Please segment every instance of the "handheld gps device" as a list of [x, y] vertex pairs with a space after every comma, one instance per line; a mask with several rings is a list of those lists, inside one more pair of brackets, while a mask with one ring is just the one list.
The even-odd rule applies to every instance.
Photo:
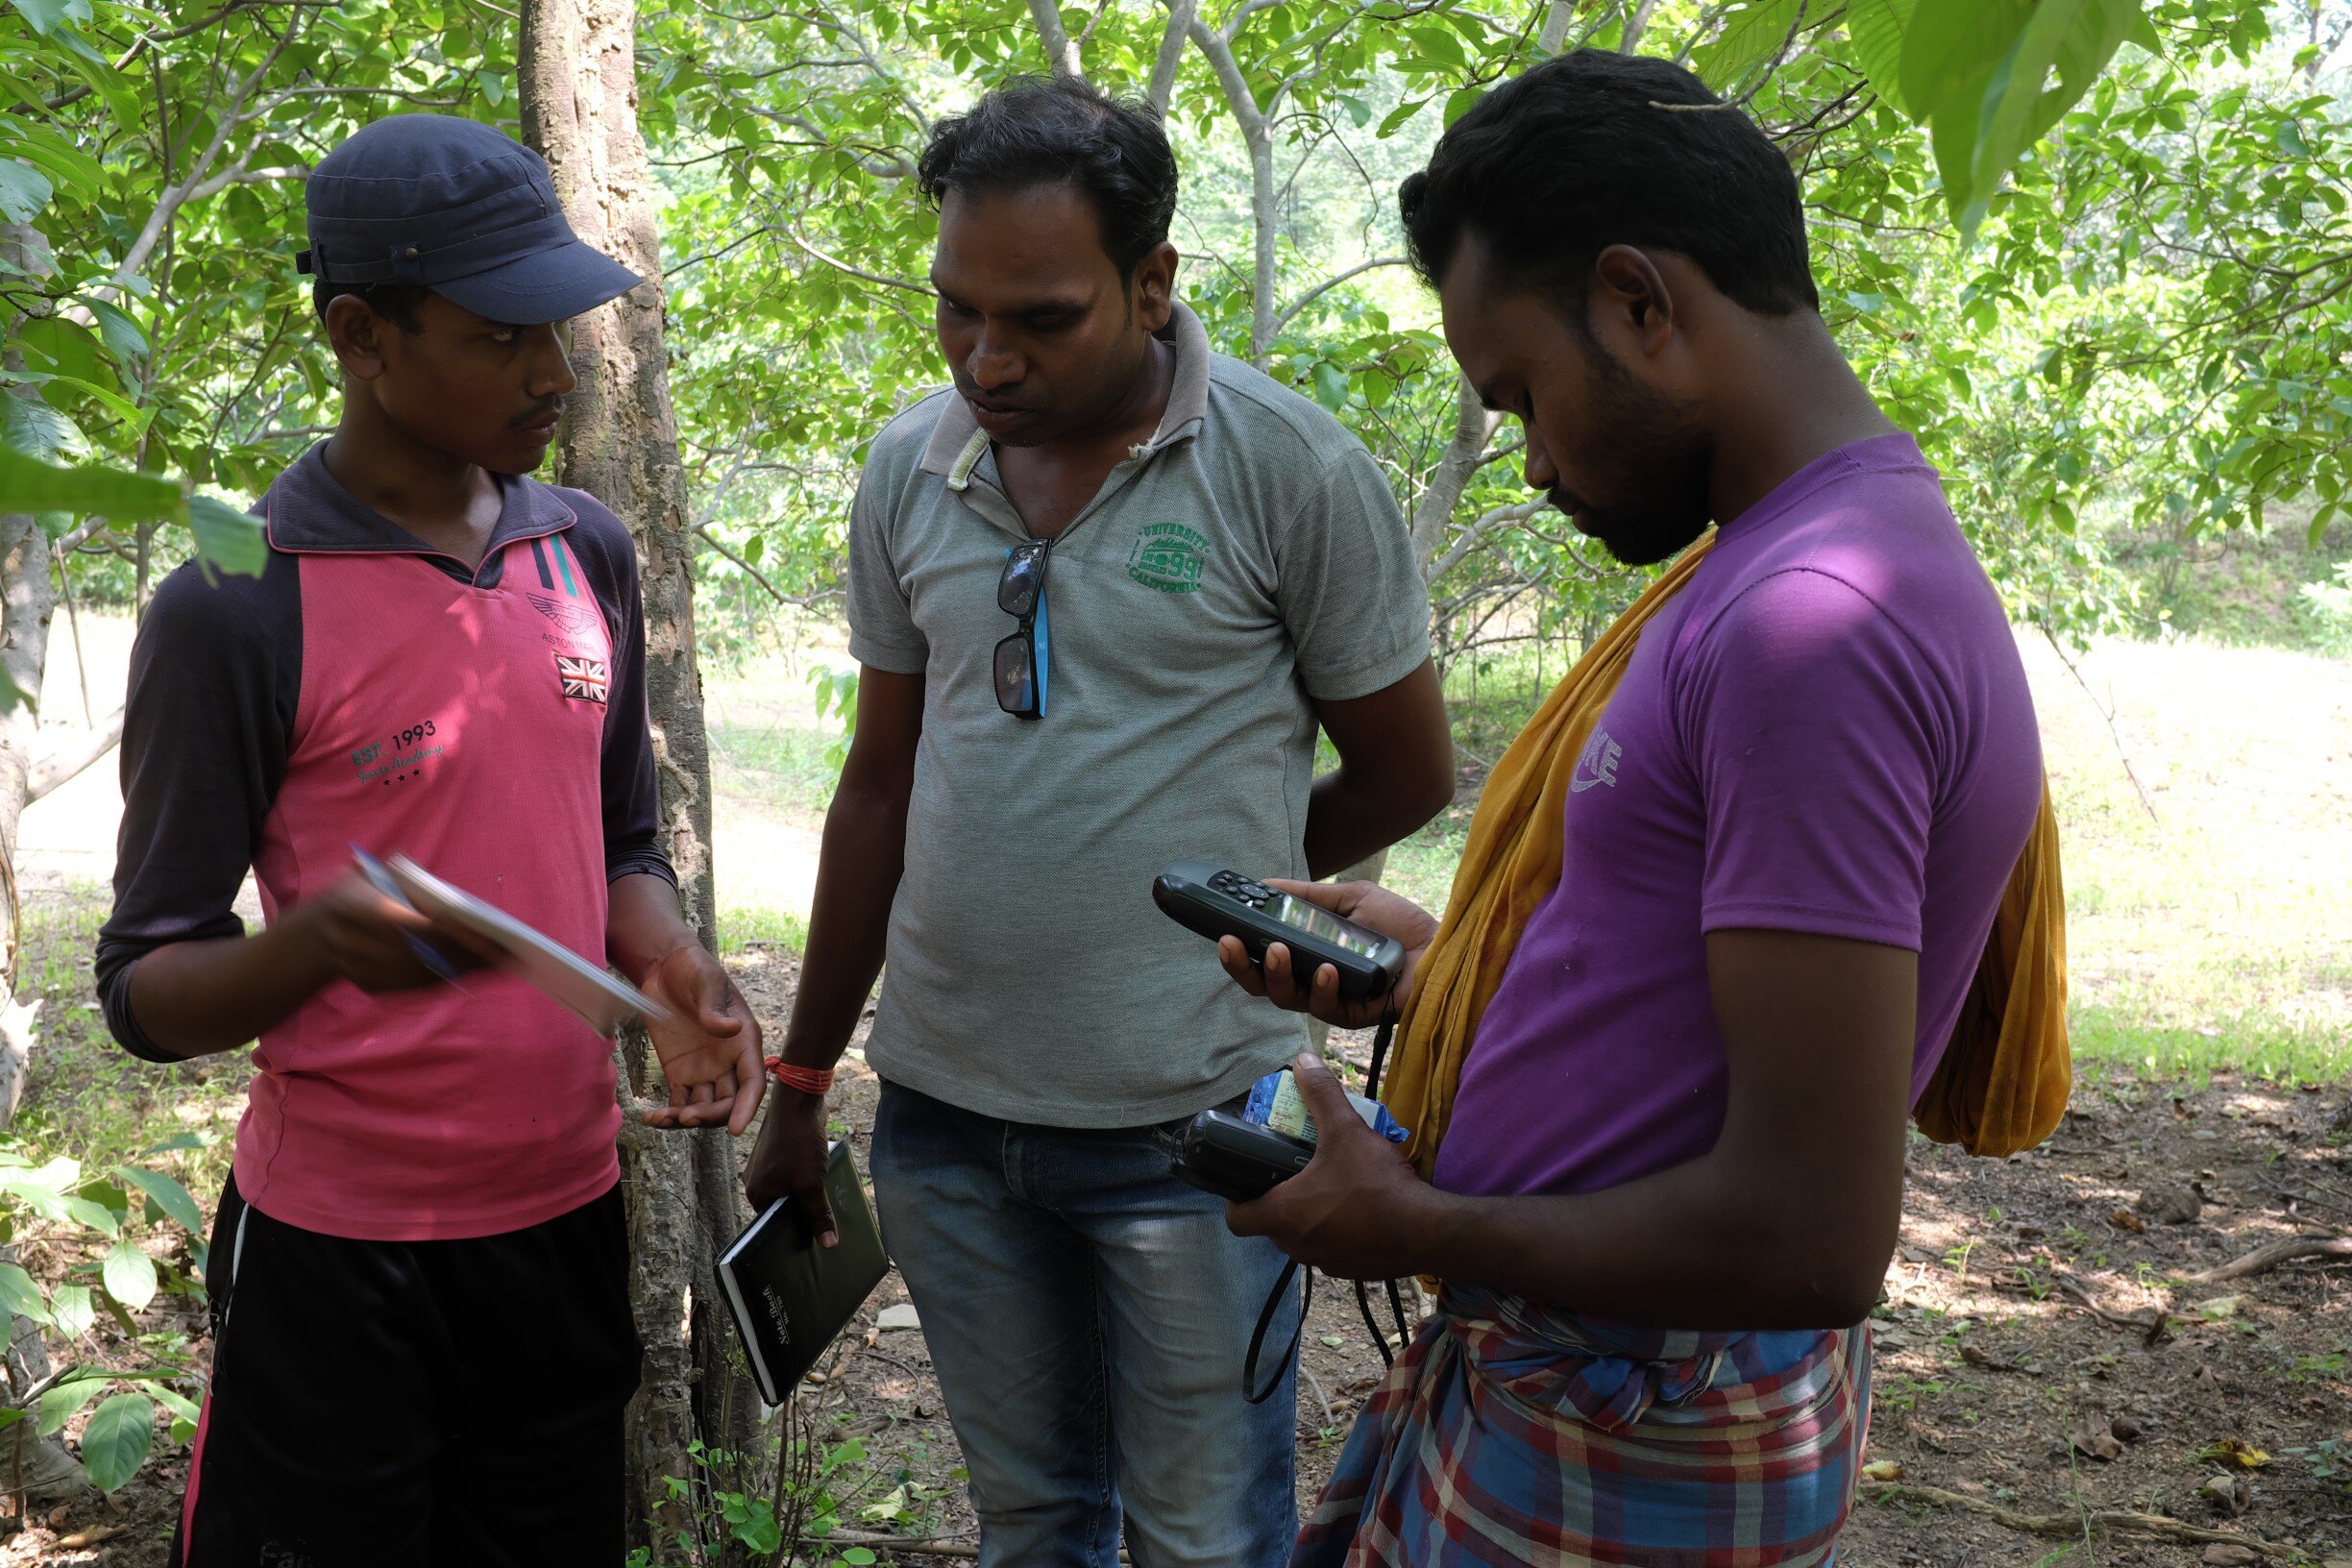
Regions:
[[1195, 1188], [1237, 1202], [1253, 1201], [1305, 1168], [1314, 1154], [1314, 1144], [1225, 1111], [1211, 1110], [1198, 1113], [1185, 1125], [1170, 1150], [1172, 1173]]
[[1295, 972], [1310, 978], [1327, 963], [1337, 971], [1339, 995], [1353, 1001], [1384, 996], [1394, 988], [1403, 970], [1406, 950], [1397, 940], [1345, 919], [1318, 906], [1269, 888], [1251, 877], [1200, 861], [1181, 861], [1162, 870], [1153, 883], [1153, 899], [1163, 912], [1186, 927], [1213, 941], [1231, 934], [1240, 940], [1251, 960], [1262, 963], [1268, 945], [1281, 942], [1291, 950]]

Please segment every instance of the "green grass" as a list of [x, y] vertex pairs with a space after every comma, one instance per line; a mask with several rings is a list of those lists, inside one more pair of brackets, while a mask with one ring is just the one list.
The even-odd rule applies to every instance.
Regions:
[[810, 721], [799, 724], [781, 717], [770, 720], [713, 723], [709, 732], [721, 789], [756, 797], [772, 809], [808, 817], [822, 816], [839, 772], [838, 761], [831, 753], [839, 742], [838, 727]]
[[756, 949], [782, 951], [797, 957], [804, 949], [807, 936], [806, 920], [796, 913], [766, 907], [726, 903], [720, 910], [721, 952], [723, 957], [733, 957]]
[[2328, 529], [2315, 548], [2308, 540], [2308, 510], [2283, 506], [2264, 534], [2242, 529], [2191, 537], [2161, 527], [2118, 529], [2107, 538], [2107, 549], [2138, 584], [2139, 600], [2134, 618], [2142, 636], [2180, 634], [2226, 646], [2313, 649], [2317, 632], [2310, 604], [2299, 592], [2304, 583], [2328, 580], [2335, 563], [2352, 557], [2352, 528], [2340, 523]]

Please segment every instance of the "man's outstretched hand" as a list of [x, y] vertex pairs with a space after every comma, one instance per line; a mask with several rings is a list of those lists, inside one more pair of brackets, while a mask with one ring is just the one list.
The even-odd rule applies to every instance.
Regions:
[[1218, 939], [1219, 959], [1230, 977], [1244, 990], [1290, 1011], [1305, 1012], [1339, 1029], [1367, 1028], [1401, 1012], [1409, 995], [1420, 960], [1436, 933], [1438, 922], [1417, 904], [1371, 881], [1329, 884], [1268, 879], [1265, 885], [1399, 941], [1407, 950], [1402, 974], [1389, 994], [1357, 1001], [1340, 998], [1336, 968], [1324, 963], [1311, 975], [1297, 974], [1290, 947], [1278, 942], [1267, 946], [1262, 964], [1251, 961], [1240, 939], [1229, 936]]
[[1253, 1202], [1228, 1204], [1227, 1225], [1238, 1237], [1266, 1236], [1287, 1256], [1338, 1279], [1390, 1280], [1424, 1271], [1429, 1242], [1444, 1223], [1444, 1195], [1422, 1181], [1399, 1149], [1366, 1125], [1331, 1071], [1312, 1054], [1301, 1054], [1293, 1068], [1299, 1090], [1317, 1125], [1316, 1152], [1307, 1167]]
[[698, 943], [687, 943], [668, 952], [641, 981], [641, 990], [670, 1010], [670, 1018], [648, 1025], [669, 1090], [669, 1104], [647, 1112], [646, 1124], [666, 1129], [724, 1125], [737, 1137], [747, 1129], [760, 1103], [765, 1079], [762, 1028], [717, 959]]

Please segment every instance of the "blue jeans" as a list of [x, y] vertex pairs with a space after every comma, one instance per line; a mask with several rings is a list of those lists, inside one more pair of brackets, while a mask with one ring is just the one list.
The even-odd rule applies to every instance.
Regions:
[[[980, 1568], [1115, 1568], [1121, 1523], [1137, 1568], [1281, 1568], [1294, 1537], [1295, 1371], [1260, 1406], [1245, 1403], [1240, 1384], [1249, 1337], [1284, 1261], [1267, 1240], [1236, 1238], [1224, 1226], [1222, 1202], [1173, 1178], [1155, 1128], [1087, 1130], [1027, 1125], [975, 1115], [886, 1081], [873, 1128], [870, 1161], [880, 1229], [916, 1307], [964, 1456], [981, 1529]], [[1268, 1333], [1267, 1359], [1289, 1343], [1296, 1287]]]

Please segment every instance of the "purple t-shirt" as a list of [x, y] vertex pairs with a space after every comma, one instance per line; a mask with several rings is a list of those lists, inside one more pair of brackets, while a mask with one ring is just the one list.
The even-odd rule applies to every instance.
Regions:
[[1727, 1072], [1705, 969], [1704, 934], [1722, 928], [1776, 928], [1902, 946], [1920, 953], [1913, 1096], [1925, 1087], [1945, 1045], [2039, 804], [2042, 760], [2030, 692], [2000, 603], [1911, 437], [1889, 433], [1818, 458], [1728, 526], [1691, 581], [1645, 627], [1625, 676], [1580, 759], [1567, 800], [1562, 880], [1531, 919], [1473, 1042], [1434, 1175], [1439, 1188], [1476, 1195], [1591, 1191], [1703, 1156], [1721, 1134]]

